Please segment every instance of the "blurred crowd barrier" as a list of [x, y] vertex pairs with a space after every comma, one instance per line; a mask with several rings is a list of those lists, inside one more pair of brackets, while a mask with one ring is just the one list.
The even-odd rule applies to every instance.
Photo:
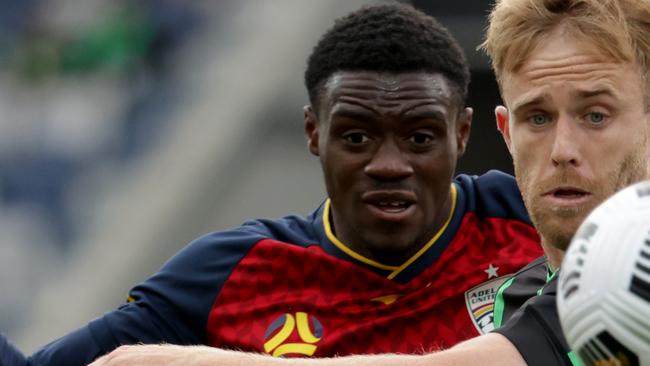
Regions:
[[157, 269], [169, 256], [200, 234], [233, 226], [247, 218], [309, 212], [324, 198], [318, 161], [308, 155], [302, 135], [302, 106], [307, 100], [302, 84], [305, 59], [318, 38], [335, 18], [371, 1], [231, 0], [200, 1], [166, 0], [2, 0], [0, 11], [0, 299], [0, 329], [27, 352], [80, 325], [123, 302], [129, 288]]
[[[0, 12], [0, 198], [0, 327], [7, 332], [22, 326], [37, 289], [49, 285], [47, 278], [77, 248], [80, 235], [111, 180], [107, 175], [119, 172], [155, 144], [158, 137], [172, 121], [165, 117], [182, 97], [176, 93], [177, 83], [173, 76], [177, 54], [192, 36], [200, 32], [206, 20], [201, 8], [192, 2], [172, 0], [155, 1], [37, 0], [3, 0]], [[211, 17], [210, 22], [219, 21], [218, 17]]]

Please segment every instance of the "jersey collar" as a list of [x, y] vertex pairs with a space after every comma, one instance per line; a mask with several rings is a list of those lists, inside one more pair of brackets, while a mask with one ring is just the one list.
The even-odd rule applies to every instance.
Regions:
[[449, 214], [441, 228], [433, 235], [429, 241], [424, 245], [412, 256], [399, 266], [387, 265], [368, 258], [356, 252], [336, 237], [332, 229], [331, 218], [331, 202], [329, 198], [325, 201], [323, 209], [322, 216], [323, 229], [328, 240], [335, 248], [335, 250], [373, 270], [380, 273], [389, 279], [394, 279], [401, 273], [409, 268], [435, 245], [447, 230], [456, 210], [458, 193], [456, 187], [453, 183], [450, 190], [452, 201]]

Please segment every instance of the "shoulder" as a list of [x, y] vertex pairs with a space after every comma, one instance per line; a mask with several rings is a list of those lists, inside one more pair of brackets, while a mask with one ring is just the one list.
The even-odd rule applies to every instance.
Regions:
[[465, 199], [465, 203], [467, 211], [471, 211], [481, 218], [491, 217], [513, 219], [532, 225], [521, 196], [514, 177], [506, 173], [496, 170], [492, 170], [480, 176], [462, 174], [456, 177], [455, 181]]
[[23, 354], [14, 346], [7, 340], [4, 334], [0, 333], [0, 365], [11, 365], [16, 366], [29, 365]]
[[[152, 276], [132, 289], [129, 294], [131, 302], [147, 302], [158, 311], [166, 314], [167, 321], [175, 321], [179, 324], [192, 323], [192, 329], [202, 329], [205, 325], [205, 321], [215, 299], [233, 272], [246, 258], [256, 255], [254, 249], [260, 243], [269, 242], [273, 245], [284, 246], [301, 245], [310, 240], [310, 218], [303, 218], [296, 216], [289, 216], [276, 220], [259, 219], [249, 221], [240, 226], [227, 230], [210, 233], [200, 237], [187, 245], [171, 258]], [[173, 308], [168, 305], [169, 301], [174, 302]], [[171, 310], [184, 314], [179, 316]]]
[[557, 278], [555, 277], [546, 284], [540, 294], [531, 298], [500, 328], [494, 331], [503, 335], [512, 342], [530, 366], [540, 365], [573, 365], [570, 356], [571, 351], [564, 338], [560, 324], [556, 306], [556, 294]]
[[226, 230], [209, 233], [198, 238], [191, 242], [172, 258], [177, 261], [186, 258], [194, 262], [198, 258], [218, 258], [222, 260], [237, 260], [243, 256], [255, 245], [266, 240], [272, 240], [276, 243], [290, 245], [306, 246], [317, 242], [313, 228], [316, 213], [305, 217], [292, 215], [277, 219], [256, 219], [247, 221], [240, 226]]
[[305, 217], [297, 215], [290, 215], [277, 219], [259, 219], [246, 221], [241, 227], [236, 229], [245, 234], [276, 240], [287, 243], [304, 246], [312, 244], [316, 241], [316, 233], [314, 228], [318, 226], [318, 221], [322, 220], [322, 205], [309, 215]]
[[519, 309], [524, 304], [530, 299], [538, 295], [539, 290], [544, 288], [547, 282], [548, 274], [545, 257], [540, 257], [519, 270], [498, 289], [495, 305], [495, 319], [498, 328], [505, 321], [511, 318]]
[[534, 279], [536, 282], [541, 280], [544, 285], [547, 281], [548, 269], [548, 262], [546, 256], [541, 256], [528, 264], [519, 270], [513, 277], [519, 281], [527, 279]]

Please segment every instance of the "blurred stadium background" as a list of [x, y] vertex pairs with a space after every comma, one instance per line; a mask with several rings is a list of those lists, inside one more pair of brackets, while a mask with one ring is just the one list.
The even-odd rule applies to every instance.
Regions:
[[[302, 133], [302, 106], [308, 101], [301, 81], [306, 58], [318, 38], [336, 18], [373, 0], [305, 0], [218, 0], [210, 1], [150, 0], [0, 0], [0, 26], [0, 329], [27, 353], [123, 302], [129, 288], [149, 275], [182, 246], [203, 233], [235, 226], [248, 218], [280, 216], [289, 213], [307, 214], [325, 198], [318, 160], [307, 153]], [[469, 151], [461, 160], [459, 172], [479, 174], [491, 168], [511, 171], [509, 156], [494, 126], [493, 109], [500, 99], [486, 56], [474, 50], [481, 40], [489, 3], [483, 0], [449, 2], [417, 0], [413, 4], [440, 19], [462, 43], [473, 71], [469, 105], [476, 109]]]

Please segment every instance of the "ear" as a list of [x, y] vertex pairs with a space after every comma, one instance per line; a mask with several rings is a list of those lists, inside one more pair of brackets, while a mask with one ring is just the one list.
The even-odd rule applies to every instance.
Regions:
[[464, 154], [470, 134], [473, 115], [473, 109], [468, 107], [467, 107], [459, 117], [457, 121], [456, 135], [458, 156], [462, 156]]
[[304, 116], [304, 131], [306, 138], [309, 151], [315, 156], [319, 156], [319, 125], [317, 117], [315, 113], [310, 105], [303, 106]]
[[495, 115], [496, 119], [497, 127], [503, 138], [505, 142], [510, 153], [512, 154], [512, 150], [511, 137], [509, 129], [509, 112], [507, 108], [501, 105], [500, 105], [495, 108]]

